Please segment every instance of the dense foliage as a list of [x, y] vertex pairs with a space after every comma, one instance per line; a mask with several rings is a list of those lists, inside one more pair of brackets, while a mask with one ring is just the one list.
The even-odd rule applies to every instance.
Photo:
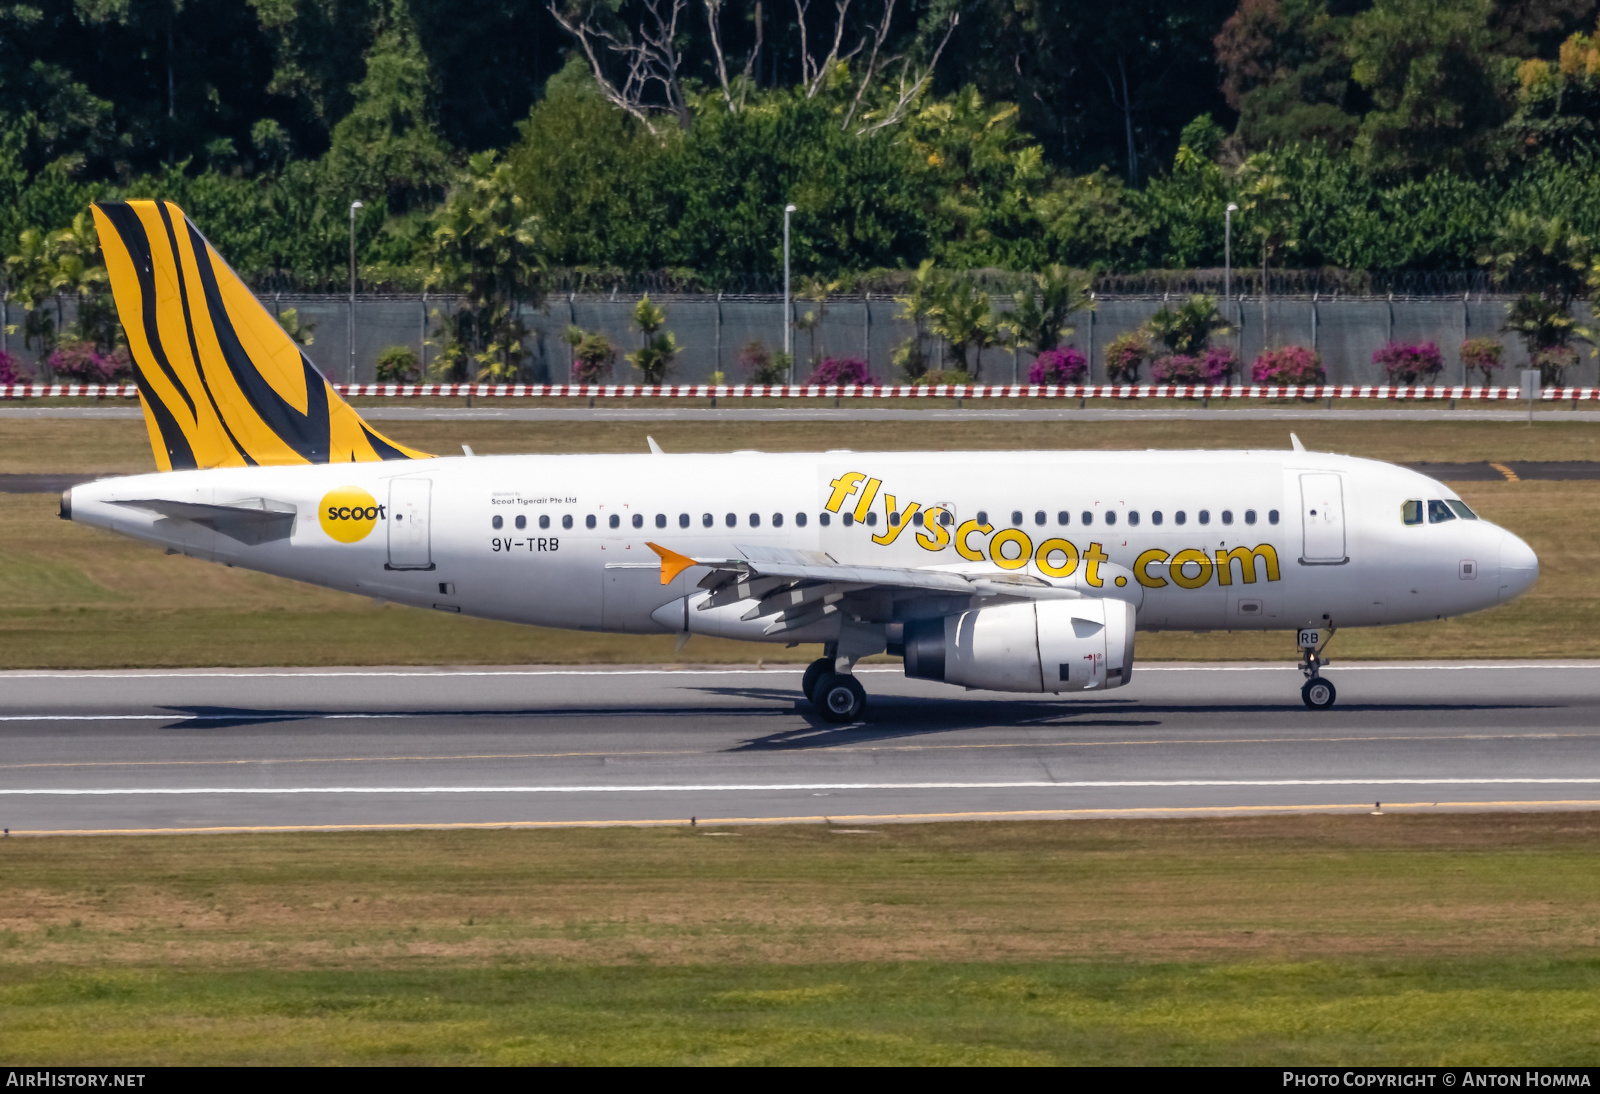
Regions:
[[96, 258], [72, 240], [75, 221], [93, 198], [153, 195], [177, 200], [243, 274], [262, 288], [325, 287], [345, 280], [352, 200], [361, 279], [369, 285], [466, 290], [471, 308], [442, 319], [455, 355], [515, 370], [515, 306], [550, 288], [639, 279], [708, 288], [771, 287], [781, 268], [783, 205], [793, 202], [793, 267], [837, 291], [886, 269], [1039, 271], [1046, 281], [1002, 287], [1028, 314], [1010, 331], [987, 328], [976, 310], [987, 283], [952, 280], [925, 319], [972, 360], [985, 344], [1054, 346], [1065, 270], [1133, 271], [1221, 266], [1225, 207], [1233, 202], [1235, 269], [1490, 270], [1533, 294], [1517, 329], [1553, 351], [1569, 344], [1548, 329], [1575, 294], [1502, 257], [1503, 229], [1522, 216], [1581, 240], [1600, 237], [1600, 41], [1594, 0], [1212, 0], [1068, 6], [1033, 0], [858, 0], [838, 6], [726, 5], [719, 0], [554, 0], [539, 8], [496, 0], [451, 5], [435, 0], [39, 0], [0, 4], [0, 230], [12, 299], [95, 295]]

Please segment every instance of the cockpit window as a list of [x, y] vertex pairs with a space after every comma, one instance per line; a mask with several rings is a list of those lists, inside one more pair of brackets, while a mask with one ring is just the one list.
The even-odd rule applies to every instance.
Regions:
[[1463, 502], [1459, 500], [1451, 499], [1445, 502], [1455, 514], [1462, 519], [1471, 520], [1476, 520], [1480, 518]]
[[1456, 519], [1456, 515], [1444, 501], [1431, 499], [1427, 502], [1428, 512], [1428, 520], [1430, 524], [1439, 523]]
[[1402, 506], [1402, 517], [1404, 525], [1419, 525], [1423, 523], [1423, 503], [1419, 500], [1406, 500]]

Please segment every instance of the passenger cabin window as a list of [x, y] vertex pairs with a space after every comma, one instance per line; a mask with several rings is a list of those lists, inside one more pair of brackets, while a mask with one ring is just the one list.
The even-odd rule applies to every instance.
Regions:
[[1164, 517], [1162, 511], [1157, 510], [1151, 512], [1151, 520], [1153, 525], [1158, 526], [1163, 524]]
[[1081, 523], [1086, 526], [1091, 525], [1092, 524], [1093, 516], [1092, 512], [1088, 511], [1083, 511], [1081, 514]]
[[1223, 510], [1221, 513], [1221, 520], [1224, 525], [1231, 525], [1233, 522], [1233, 512], [1230, 510]]
[[803, 512], [798, 512], [795, 517], [795, 522], [798, 527], [805, 527], [807, 523], [807, 514]]
[[1187, 517], [1186, 511], [1179, 510], [1175, 514], [1175, 523], [1180, 526], [1186, 525]]
[[1129, 512], [1127, 516], [1128, 522], [1130, 526], [1138, 526], [1140, 522], [1140, 515], [1138, 511], [1134, 510]]
[[1274, 509], [1269, 511], [1268, 516], [1269, 524], [1276, 525], [1280, 522], [1280, 514], [1278, 510]]
[[504, 523], [502, 515], [495, 515], [492, 517], [491, 524], [493, 529], [498, 530], [502, 528]]
[[1057, 514], [1057, 521], [1058, 525], [1065, 526], [1069, 525], [1070, 521], [1070, 513], [1066, 511], [1059, 511]]
[[664, 514], [657, 514], [655, 518], [655, 526], [659, 529], [663, 529], [667, 527], [667, 516]]
[[941, 526], [950, 527], [954, 522], [953, 515], [947, 511], [942, 511], [940, 515], [939, 522]]
[[749, 523], [750, 527], [755, 528], [760, 526], [761, 520], [759, 513], [751, 513], [749, 517]]
[[1115, 510], [1108, 510], [1104, 516], [1104, 520], [1107, 525], [1115, 525], [1117, 520], [1117, 514]]
[[779, 512], [772, 515], [772, 523], [773, 527], [782, 527], [784, 520], [783, 513]]
[[550, 526], [550, 518], [548, 514], [544, 514], [539, 516], [538, 525], [541, 530], [548, 529]]
[[822, 526], [826, 527], [830, 525], [831, 521], [831, 515], [825, 511], [819, 514], [819, 521]]
[[843, 524], [847, 527], [854, 525], [854, 518], [852, 513], [847, 511], [841, 514]]
[[1200, 525], [1208, 525], [1210, 521], [1210, 511], [1203, 509], [1198, 512], [1197, 518]]
[[1020, 511], [1012, 511], [1011, 516], [1011, 522], [1013, 526], [1021, 526], [1023, 522], [1023, 513]]
[[585, 527], [588, 529], [595, 529], [597, 525], [597, 518], [595, 514], [590, 514], [585, 517]]
[[681, 513], [678, 522], [680, 528], [686, 529], [690, 526], [691, 520], [689, 513]]
[[562, 528], [569, 530], [573, 527], [573, 519], [572, 515], [568, 514], [562, 516]]
[[709, 513], [704, 513], [702, 516], [702, 526], [705, 528], [711, 528], [714, 524], [714, 516]]
[[976, 513], [976, 519], [979, 525], [985, 525], [989, 523], [987, 512], [981, 510]]
[[925, 523], [925, 516], [920, 510], [912, 514], [912, 522], [915, 527], [922, 527]]
[[1463, 502], [1455, 499], [1450, 499], [1445, 502], [1455, 514], [1462, 519], [1471, 520], [1476, 520], [1480, 518]]
[[1429, 524], [1440, 523], [1457, 519], [1456, 515], [1444, 501], [1431, 499], [1427, 502], [1428, 520]]
[[526, 516], [518, 514], [515, 519], [515, 527], [519, 530], [526, 529]]
[[1047, 515], [1045, 511], [1037, 511], [1034, 515], [1034, 523], [1038, 526], [1044, 526], [1047, 521]]
[[1244, 514], [1244, 520], [1247, 525], [1253, 525], [1257, 523], [1257, 512], [1252, 509], [1247, 509]]
[[737, 521], [736, 513], [727, 513], [725, 516], [725, 523], [728, 528], [732, 528], [736, 527]]
[[898, 527], [901, 523], [901, 514], [897, 511], [889, 513], [889, 524], [893, 527]]
[[615, 529], [620, 526], [620, 515], [616, 514], [609, 515], [608, 524], [608, 528]]
[[866, 524], [870, 527], [875, 527], [877, 523], [877, 512], [868, 512], [866, 519]]
[[636, 529], [642, 528], [644, 523], [644, 518], [642, 514], [634, 514], [632, 517], [632, 526]]

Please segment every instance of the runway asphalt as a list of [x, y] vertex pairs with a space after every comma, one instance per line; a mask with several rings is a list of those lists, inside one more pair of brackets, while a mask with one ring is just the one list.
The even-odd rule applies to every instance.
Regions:
[[1238, 814], [1272, 811], [1551, 809], [1600, 807], [1600, 661], [1333, 665], [1340, 704], [1326, 713], [1305, 710], [1293, 665], [1149, 665], [1136, 668], [1131, 686], [1104, 694], [1045, 698], [974, 692], [905, 679], [896, 665], [862, 672], [870, 700], [867, 723], [843, 729], [823, 723], [798, 696], [798, 668], [201, 670], [0, 674], [0, 824], [13, 835], [76, 832], [162, 832], [384, 827], [832, 821], [839, 824], [939, 819]]

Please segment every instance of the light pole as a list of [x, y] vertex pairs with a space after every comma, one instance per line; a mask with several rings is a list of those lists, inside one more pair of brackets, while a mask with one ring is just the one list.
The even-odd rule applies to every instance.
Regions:
[[349, 361], [348, 366], [348, 383], [355, 383], [355, 343], [356, 273], [355, 229], [356, 211], [364, 207], [362, 202], [358, 200], [350, 204], [349, 268], [350, 280], [348, 330]]
[[784, 211], [784, 295], [783, 299], [784, 317], [784, 352], [789, 363], [788, 383], [793, 386], [795, 374], [792, 352], [792, 330], [790, 300], [790, 219], [797, 207], [792, 204], [786, 204]]
[[1232, 214], [1238, 211], [1238, 206], [1230, 201], [1225, 210], [1225, 295], [1224, 299], [1225, 309], [1231, 304], [1231, 220]]

